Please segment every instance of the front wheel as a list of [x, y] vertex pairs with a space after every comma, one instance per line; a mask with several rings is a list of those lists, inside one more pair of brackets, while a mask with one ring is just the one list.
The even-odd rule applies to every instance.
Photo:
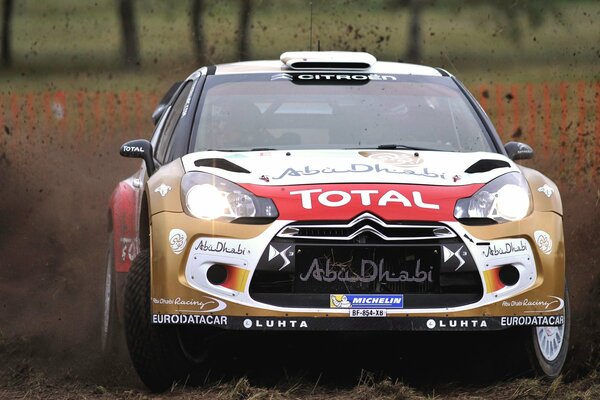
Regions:
[[543, 327], [533, 327], [529, 333], [528, 346], [530, 362], [533, 372], [537, 375], [553, 379], [559, 376], [565, 363], [569, 344], [571, 316], [570, 313], [570, 306], [568, 289], [565, 286], [564, 303], [564, 322], [561, 326]]
[[121, 325], [117, 314], [116, 295], [115, 270], [114, 265], [113, 236], [112, 231], [109, 235], [106, 263], [103, 303], [103, 310], [101, 324], [101, 330], [100, 334], [102, 355], [107, 361], [111, 361], [114, 355], [118, 353], [121, 336]]
[[191, 372], [194, 365], [186, 356], [181, 347], [177, 327], [156, 325], [151, 323], [150, 283], [150, 255], [148, 249], [140, 252], [133, 262], [127, 278], [125, 293], [125, 331], [130, 357], [135, 368], [143, 383], [151, 390], [155, 392], [161, 392], [169, 388], [175, 382], [186, 379]]

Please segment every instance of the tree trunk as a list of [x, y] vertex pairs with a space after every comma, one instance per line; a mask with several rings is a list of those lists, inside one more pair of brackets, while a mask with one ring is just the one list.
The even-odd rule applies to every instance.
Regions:
[[133, 4], [133, 0], [119, 0], [119, 14], [121, 22], [122, 32], [122, 40], [123, 61], [125, 66], [133, 68], [139, 67], [141, 61], [140, 57], [135, 15]]
[[204, 9], [204, 0], [192, 0], [192, 9], [191, 13], [192, 23], [192, 38], [196, 56], [197, 61], [200, 65], [204, 65], [206, 62], [205, 48], [204, 43], [204, 39], [202, 29], [202, 17]]
[[423, 5], [422, 0], [409, 0], [408, 4], [409, 12], [409, 23], [408, 42], [407, 61], [414, 63], [421, 63], [422, 61], [421, 27], [421, 17]]
[[249, 58], [250, 27], [251, 13], [252, 9], [251, 0], [241, 0], [241, 9], [239, 31], [239, 49], [238, 56], [239, 60], [248, 60]]
[[13, 0], [3, 0], [2, 27], [1, 59], [2, 66], [9, 67], [12, 63], [11, 35], [11, 28], [13, 5]]

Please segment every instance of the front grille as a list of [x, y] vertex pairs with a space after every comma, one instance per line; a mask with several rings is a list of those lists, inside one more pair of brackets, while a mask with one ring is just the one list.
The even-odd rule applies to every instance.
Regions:
[[446, 226], [441, 224], [397, 223], [384, 222], [368, 213], [344, 224], [294, 224], [283, 228], [267, 247], [253, 275], [250, 287], [250, 294], [255, 300], [276, 306], [328, 308], [330, 294], [404, 294], [405, 308], [451, 307], [473, 303], [480, 299], [483, 293], [482, 283], [474, 261], [461, 239]]
[[457, 236], [449, 228], [444, 225], [433, 225], [402, 223], [397, 223], [389, 224], [381, 220], [372, 214], [366, 213], [346, 224], [292, 224], [282, 229], [276, 236], [280, 238], [286, 238], [316, 240], [322, 239], [331, 240], [341, 240], [350, 241], [365, 233], [369, 233], [387, 241], [408, 240], [416, 240], [450, 238]]

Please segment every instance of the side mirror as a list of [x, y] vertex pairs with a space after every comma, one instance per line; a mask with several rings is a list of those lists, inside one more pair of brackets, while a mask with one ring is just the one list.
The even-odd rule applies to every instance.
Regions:
[[514, 161], [519, 160], [532, 159], [534, 155], [533, 149], [528, 145], [524, 143], [518, 142], [512, 142], [512, 141], [505, 144], [505, 149], [509, 158]]
[[124, 157], [138, 158], [142, 158], [145, 163], [148, 175], [151, 176], [155, 171], [155, 166], [153, 158], [153, 151], [151, 143], [147, 140], [143, 139], [139, 139], [135, 140], [129, 141], [122, 145], [120, 149], [120, 155]]

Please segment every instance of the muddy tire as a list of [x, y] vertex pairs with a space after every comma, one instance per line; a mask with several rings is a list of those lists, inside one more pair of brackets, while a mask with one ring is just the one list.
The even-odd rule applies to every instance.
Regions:
[[175, 326], [167, 326], [155, 325], [151, 323], [150, 282], [150, 256], [148, 250], [142, 250], [133, 262], [127, 279], [125, 293], [125, 315], [124, 322], [127, 345], [132, 362], [143, 383], [153, 392], [161, 392], [169, 388], [176, 382], [186, 380], [192, 369], [193, 365], [185, 356], [179, 344], [177, 329]]
[[122, 338], [122, 327], [117, 314], [116, 289], [116, 280], [114, 263], [113, 236], [110, 232], [108, 240], [108, 248], [107, 250], [104, 285], [103, 308], [100, 331], [100, 339], [101, 353], [106, 362], [110, 362], [119, 352], [119, 348]]
[[555, 379], [560, 375], [565, 363], [569, 344], [571, 320], [569, 296], [568, 288], [565, 286], [564, 303], [564, 325], [556, 327], [533, 327], [528, 333], [529, 338], [526, 338], [528, 345], [528, 354], [532, 372], [539, 377], [550, 379]]

